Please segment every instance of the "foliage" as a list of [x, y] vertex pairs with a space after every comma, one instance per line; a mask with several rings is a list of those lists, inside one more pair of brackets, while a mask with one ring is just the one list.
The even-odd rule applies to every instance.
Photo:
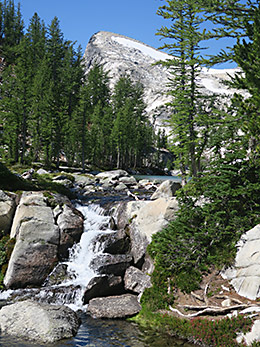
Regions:
[[[196, 180], [191, 180], [179, 194], [179, 200], [180, 208], [176, 220], [170, 223], [167, 228], [153, 236], [153, 241], [148, 247], [148, 251], [155, 260], [156, 272], [152, 276], [156, 292], [160, 289], [165, 292], [165, 283], [169, 277], [177, 287], [186, 292], [190, 292], [198, 287], [203, 274], [209, 270], [212, 265], [219, 267], [232, 263], [236, 250], [235, 245], [241, 234], [260, 222], [260, 172], [259, 167], [251, 167], [247, 161], [234, 163], [224, 161], [209, 172]], [[160, 283], [157, 275], [158, 271], [160, 275]]]
[[220, 320], [213, 320], [200, 318], [196, 318], [189, 320], [172, 316], [169, 312], [152, 313], [147, 307], [143, 307], [142, 311], [137, 316], [132, 319], [142, 326], [146, 327], [161, 333], [186, 339], [195, 343], [215, 347], [237, 347], [242, 345], [236, 342], [236, 336], [241, 332], [245, 333], [249, 331], [252, 325], [253, 320], [242, 315], [238, 315], [237, 317], [218, 319]]
[[33, 185], [29, 182], [21, 178], [15, 174], [10, 171], [4, 164], [0, 162], [0, 189], [11, 190], [9, 191], [24, 190], [29, 190], [33, 189]]

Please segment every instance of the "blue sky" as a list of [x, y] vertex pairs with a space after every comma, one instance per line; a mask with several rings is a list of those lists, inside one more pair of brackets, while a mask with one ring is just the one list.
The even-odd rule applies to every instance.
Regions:
[[[65, 38], [74, 41], [81, 45], [84, 51], [91, 36], [98, 31], [109, 31], [127, 36], [141, 41], [157, 49], [162, 43], [156, 35], [156, 31], [164, 25], [169, 25], [166, 21], [156, 14], [157, 9], [165, 2], [160, 0], [59, 0], [14, 0], [17, 5], [19, 1], [21, 5], [21, 10], [26, 27], [28, 26], [29, 20], [36, 11], [46, 25], [50, 24], [52, 19], [56, 16], [60, 19], [60, 26]], [[222, 44], [222, 41], [212, 44], [211, 52], [215, 52]], [[228, 64], [220, 67], [232, 67], [233, 65]]]

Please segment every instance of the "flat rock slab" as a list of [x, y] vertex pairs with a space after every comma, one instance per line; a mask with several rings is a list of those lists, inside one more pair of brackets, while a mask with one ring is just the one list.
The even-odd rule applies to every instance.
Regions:
[[259, 224], [253, 228], [242, 235], [240, 240], [237, 245], [238, 247], [234, 266], [227, 269], [221, 273], [222, 277], [229, 280], [238, 294], [249, 299], [254, 300], [260, 297], [260, 224]]
[[88, 313], [94, 318], [125, 318], [133, 316], [137, 314], [141, 310], [141, 306], [138, 301], [137, 296], [129, 294], [125, 294], [125, 295], [105, 297], [103, 298], [94, 298], [89, 301], [88, 309]]
[[57, 306], [45, 304], [42, 304], [30, 300], [19, 302], [3, 307], [0, 311], [0, 323], [1, 333], [13, 336], [43, 343], [53, 343], [59, 340], [75, 336], [79, 327], [80, 323], [76, 313], [66, 306]]

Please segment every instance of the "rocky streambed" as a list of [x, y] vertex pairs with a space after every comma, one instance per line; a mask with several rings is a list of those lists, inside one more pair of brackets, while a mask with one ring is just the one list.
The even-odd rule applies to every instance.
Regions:
[[151, 285], [150, 276], [154, 266], [146, 253], [146, 248], [151, 239], [152, 233], [159, 231], [173, 218], [173, 213], [177, 208], [177, 202], [173, 196], [174, 192], [179, 186], [172, 182], [163, 188], [160, 197], [150, 198], [159, 185], [146, 181], [138, 182], [121, 169], [93, 176], [89, 175], [74, 175], [73, 181], [62, 174], [55, 177], [56, 181], [73, 189], [78, 194], [78, 200], [71, 202], [66, 197], [48, 192], [23, 192], [20, 196], [6, 192], [1, 192], [1, 212], [0, 225], [6, 233], [10, 229], [10, 237], [16, 241], [10, 258], [4, 280], [5, 290], [0, 295], [7, 305], [0, 310], [0, 325], [2, 334], [17, 336], [41, 343], [49, 343], [75, 335], [80, 323], [75, 312], [79, 309], [95, 318], [126, 318], [137, 314], [141, 308], [139, 299], [144, 289]]

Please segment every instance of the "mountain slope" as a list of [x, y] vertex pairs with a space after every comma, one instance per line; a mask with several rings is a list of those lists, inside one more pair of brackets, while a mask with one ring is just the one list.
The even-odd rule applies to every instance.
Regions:
[[[87, 46], [84, 56], [86, 64], [86, 74], [95, 63], [102, 64], [106, 71], [110, 71], [109, 75], [111, 79], [112, 88], [118, 78], [124, 74], [130, 74], [133, 81], [139, 81], [144, 85], [145, 91], [145, 101], [147, 105], [146, 110], [151, 121], [155, 128], [161, 127], [165, 128], [164, 122], [169, 116], [169, 110], [164, 106], [166, 102], [170, 100], [166, 94], [167, 90], [168, 78], [170, 74], [166, 68], [160, 65], [153, 65], [159, 60], [166, 60], [171, 57], [167, 54], [159, 51], [139, 41], [120, 35], [108, 32], [101, 31], [92, 36]], [[211, 69], [203, 69], [198, 80], [200, 86], [203, 93], [208, 94], [216, 93], [223, 97], [234, 92], [228, 89], [223, 82], [229, 79], [228, 74], [233, 75], [237, 69], [227, 69], [223, 70]]]

